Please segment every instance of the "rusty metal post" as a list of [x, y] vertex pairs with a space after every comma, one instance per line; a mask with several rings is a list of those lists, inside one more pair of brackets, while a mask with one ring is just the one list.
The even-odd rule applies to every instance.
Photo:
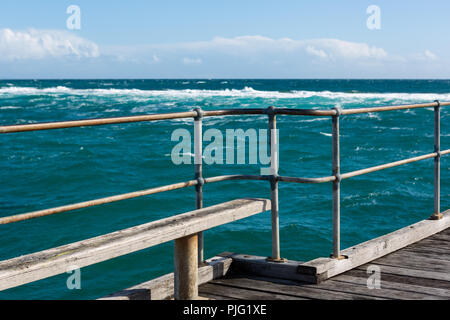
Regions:
[[[195, 178], [198, 182], [196, 186], [196, 209], [200, 209], [203, 208], [203, 189], [204, 181], [202, 171], [202, 141], [203, 137], [202, 130], [202, 126], [203, 112], [201, 108], [196, 108], [197, 115], [194, 119], [194, 156], [195, 174]], [[204, 261], [203, 246], [203, 232], [197, 233], [198, 239], [198, 263], [200, 264]]]
[[286, 260], [281, 258], [280, 254], [279, 219], [279, 212], [278, 189], [278, 179], [279, 157], [278, 136], [277, 132], [276, 119], [275, 111], [273, 105], [267, 109], [267, 113], [269, 118], [270, 142], [271, 171], [270, 183], [271, 189], [271, 211], [272, 233], [272, 256], [267, 260], [278, 262], [283, 262]]
[[332, 175], [336, 178], [333, 182], [333, 200], [332, 204], [333, 220], [333, 249], [332, 258], [338, 259], [342, 258], [340, 254], [340, 184], [341, 180], [340, 171], [340, 143], [339, 122], [339, 118], [341, 113], [341, 109], [339, 107], [335, 107], [336, 114], [332, 118]]
[[441, 156], [440, 143], [440, 102], [436, 99], [437, 106], [434, 107], [434, 152], [438, 154], [434, 157], [434, 212], [430, 218], [433, 220], [440, 220], [443, 216], [440, 210], [440, 160]]
[[174, 242], [174, 300], [194, 300], [198, 299], [198, 238], [196, 234], [177, 239]]

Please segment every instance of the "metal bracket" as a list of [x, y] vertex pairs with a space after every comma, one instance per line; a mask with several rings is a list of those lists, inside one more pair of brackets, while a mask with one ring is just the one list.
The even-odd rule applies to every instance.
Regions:
[[339, 173], [335, 175], [335, 182], [337, 182], [337, 183], [341, 182], [342, 178], [340, 174]]
[[192, 111], [195, 111], [197, 114], [198, 115], [194, 117], [194, 120], [197, 121], [203, 118], [204, 114], [204, 111], [199, 107], [196, 108]]
[[441, 213], [433, 213], [430, 217], [429, 219], [432, 220], [439, 220], [443, 218], [443, 214]]
[[437, 100], [433, 101], [437, 103], [437, 105], [438, 106], [434, 107], [439, 109], [441, 107], [440, 102], [439, 100]]
[[275, 188], [276, 181], [277, 183], [278, 181], [278, 175], [270, 175], [268, 180], [269, 180], [272, 192]]
[[287, 262], [287, 259], [283, 258], [278, 258], [268, 257], [267, 256], [266, 261], [271, 262], [279, 263], [283, 263]]
[[339, 106], [335, 106], [335, 107], [331, 109], [334, 110], [335, 110], [336, 114], [335, 116], [339, 117], [342, 113], [342, 108]]
[[279, 180], [278, 177], [279, 177], [278, 174], [273, 174], [269, 176], [269, 181], [272, 183], [274, 183], [278, 181]]
[[266, 110], [266, 114], [270, 116], [274, 116], [275, 114], [275, 107], [273, 106], [269, 106]]
[[205, 181], [203, 177], [199, 177], [195, 180], [197, 180], [197, 186], [203, 186], [205, 183]]
[[330, 258], [338, 260], [343, 260], [348, 259], [348, 256], [344, 255], [339, 255], [341, 256], [336, 257], [332, 254], [330, 254]]

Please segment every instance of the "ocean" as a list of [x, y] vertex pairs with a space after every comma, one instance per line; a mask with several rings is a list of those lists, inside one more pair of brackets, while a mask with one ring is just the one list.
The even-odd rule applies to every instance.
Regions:
[[[329, 109], [338, 106], [349, 108], [442, 101], [450, 101], [450, 80], [234, 80], [228, 79], [133, 80], [0, 80], [0, 125], [6, 125], [184, 111], [199, 107], [208, 110], [231, 108], [265, 108], [272, 105], [277, 107]], [[194, 179], [194, 166], [187, 164], [174, 165], [170, 155], [177, 142], [171, 141], [172, 131], [181, 128], [193, 131], [193, 119], [74, 128], [0, 135], [0, 216], [7, 216]], [[433, 210], [433, 158], [345, 180], [341, 183], [341, 247], [345, 248], [387, 233], [429, 217]], [[195, 209], [195, 188], [177, 190], [0, 226], [0, 261], [100, 235]], [[342, 116], [341, 121], [341, 173], [433, 152], [433, 108]], [[68, 273], [0, 292], [0, 299], [94, 299], [173, 271], [173, 243], [158, 246], [81, 269], [81, 289], [69, 290], [66, 284]], [[279, 182], [281, 256], [289, 259], [305, 261], [330, 254], [332, 249], [331, 183], [312, 185]], [[280, 152], [280, 176], [318, 177], [331, 175], [331, 121], [330, 117], [278, 116]], [[265, 256], [271, 255], [271, 225], [270, 212], [261, 214], [207, 231], [204, 236], [206, 258], [225, 251]], [[228, 181], [204, 185], [204, 205], [207, 206], [242, 197], [270, 197], [269, 183], [265, 181]], [[204, 118], [204, 129], [267, 129], [267, 115]], [[261, 164], [204, 164], [204, 177], [227, 174], [259, 174]], [[450, 158], [443, 156], [441, 162], [441, 210], [450, 208]], [[444, 106], [441, 111], [441, 149], [450, 148], [450, 108]]]

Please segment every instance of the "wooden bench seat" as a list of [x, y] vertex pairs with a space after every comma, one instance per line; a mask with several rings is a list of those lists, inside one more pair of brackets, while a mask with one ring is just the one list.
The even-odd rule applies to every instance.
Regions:
[[183, 239], [209, 229], [263, 212], [270, 210], [270, 200], [255, 198], [245, 198], [231, 201], [212, 206], [125, 229], [85, 240], [30, 254], [6, 260], [0, 262], [0, 290], [3, 290], [66, 272], [69, 266], [76, 266], [80, 268], [151, 247], [172, 240]]

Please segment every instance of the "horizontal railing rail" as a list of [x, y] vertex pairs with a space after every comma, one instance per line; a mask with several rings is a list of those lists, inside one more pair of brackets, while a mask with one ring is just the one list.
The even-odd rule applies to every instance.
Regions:
[[[28, 124], [20, 125], [0, 126], [0, 133], [11, 133], [57, 129], [102, 125], [130, 123], [189, 118], [194, 118], [198, 115], [196, 111], [157, 114], [152, 114], [136, 116], [107, 118], [88, 119], [69, 121]], [[342, 109], [341, 115], [347, 115], [400, 110], [418, 108], [428, 108], [437, 106], [437, 102], [432, 103], [409, 105], [387, 106], [366, 108]], [[263, 115], [267, 114], [267, 108], [256, 108], [254, 109], [226, 109], [220, 110], [202, 111], [204, 117], [239, 115]], [[289, 115], [312, 116], [335, 116], [337, 110], [299, 109], [274, 108], [274, 115]], [[439, 106], [449, 106], [450, 102], [442, 102]]]
[[[12, 133], [114, 124], [193, 118], [194, 124], [194, 155], [196, 159], [201, 159], [202, 151], [202, 122], [204, 117], [230, 116], [237, 115], [268, 115], [270, 133], [276, 131], [276, 115], [314, 116], [328, 116], [332, 118], [332, 175], [314, 178], [282, 176], [278, 175], [278, 158], [275, 154], [276, 150], [270, 150], [272, 173], [268, 175], [227, 175], [208, 177], [203, 178], [202, 167], [202, 161], [195, 163], [195, 179], [163, 186], [101, 198], [53, 208], [8, 216], [0, 218], [0, 224], [6, 224], [30, 219], [119, 201], [193, 186], [196, 188], [196, 209], [203, 208], [203, 185], [222, 181], [241, 180], [269, 181], [271, 186], [272, 245], [272, 259], [276, 261], [283, 261], [280, 256], [278, 214], [278, 182], [305, 183], [320, 183], [333, 182], [333, 257], [338, 259], [342, 258], [340, 254], [340, 184], [341, 180], [431, 158], [435, 159], [434, 190], [434, 212], [431, 218], [436, 219], [441, 218], [440, 207], [440, 157], [450, 153], [450, 149], [440, 150], [440, 108], [444, 106], [450, 106], [450, 102], [442, 102], [436, 101], [431, 103], [400, 105], [350, 109], [335, 108], [326, 110], [314, 109], [261, 108], [245, 109], [202, 110], [198, 108], [191, 111], [123, 117], [91, 119], [58, 122], [38, 123], [19, 125], [0, 126], [0, 134]], [[434, 108], [434, 149], [432, 153], [366, 168], [341, 174], [340, 165], [339, 138], [339, 116], [410, 109], [415, 108]], [[203, 238], [200, 232], [198, 236], [199, 245], [198, 260], [203, 262]]]
[[[144, 196], [198, 185], [197, 179], [188, 181], [181, 182], [163, 186], [127, 193], [76, 203], [47, 209], [31, 212], [4, 217], [0, 217], [0, 224], [7, 224], [44, 216], [96, 206], [105, 204]], [[345, 179], [398, 166], [427, 159], [437, 157], [437, 152], [424, 155], [368, 168], [342, 174], [340, 179]], [[270, 180], [270, 176], [252, 175], [223, 175], [204, 178], [204, 183], [211, 183], [234, 180], [253, 180], [266, 181]], [[296, 183], [317, 184], [336, 181], [336, 176], [329, 176], [314, 178], [278, 176], [274, 179], [278, 181]], [[445, 155], [450, 153], [450, 149], [441, 151], [441, 155]]]

